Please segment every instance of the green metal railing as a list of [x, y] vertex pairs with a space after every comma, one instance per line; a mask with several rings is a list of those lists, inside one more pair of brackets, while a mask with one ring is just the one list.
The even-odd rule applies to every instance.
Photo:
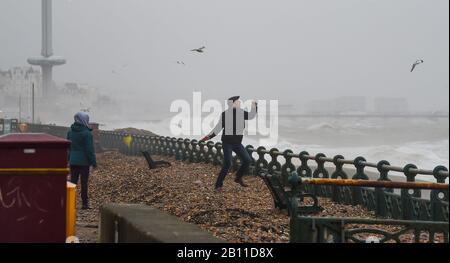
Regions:
[[[314, 156], [305, 151], [296, 154], [291, 150], [281, 151], [275, 148], [268, 150], [264, 147], [256, 148], [249, 144], [246, 148], [253, 160], [247, 174], [254, 175], [267, 174], [271, 177], [262, 176], [271, 191], [274, 198], [275, 206], [281, 209], [286, 209], [288, 205], [289, 192], [285, 189], [290, 187], [288, 180], [289, 175], [295, 170], [301, 177], [310, 178], [355, 179], [368, 180], [369, 178], [366, 168], [374, 168], [376, 177], [371, 179], [382, 181], [392, 181], [392, 173], [401, 174], [403, 181], [414, 182], [417, 175], [426, 175], [434, 179], [435, 183], [444, 183], [448, 176], [448, 169], [443, 166], [438, 166], [431, 170], [418, 169], [414, 164], [409, 164], [403, 167], [392, 166], [389, 162], [383, 160], [376, 163], [367, 162], [364, 157], [358, 157], [353, 160], [349, 160], [340, 155], [331, 158], [320, 153]], [[448, 190], [401, 189], [395, 192], [394, 189], [365, 187], [316, 185], [303, 185], [304, 193], [316, 196], [331, 198], [335, 202], [344, 204], [361, 205], [373, 211], [379, 217], [407, 220], [440, 221], [448, 221], [449, 210], [448, 199]], [[99, 131], [99, 140], [102, 148], [116, 148], [122, 153], [128, 155], [140, 155], [142, 150], [146, 150], [153, 154], [172, 156], [179, 160], [191, 162], [200, 162], [221, 165], [223, 158], [221, 142], [199, 142], [195, 140], [171, 137], [134, 135], [110, 131]], [[44, 132], [66, 138], [67, 127], [40, 125], [29, 125], [30, 131], [37, 132]], [[236, 169], [239, 165], [239, 157], [233, 156], [233, 168]]]
[[391, 189], [395, 188], [408, 189], [423, 189], [444, 190], [448, 191], [448, 184], [439, 183], [403, 182], [381, 181], [350, 179], [335, 179], [301, 178], [295, 170], [288, 179], [290, 185], [287, 203], [290, 217], [290, 242], [323, 243], [327, 242], [338, 243], [357, 242], [355, 243], [370, 242], [395, 242], [399, 243], [408, 242], [426, 242], [430, 243], [439, 242], [443, 242], [448, 243], [449, 237], [449, 229], [448, 220], [441, 221], [406, 220], [384, 219], [342, 218], [305, 217], [305, 208], [301, 204], [305, 185], [312, 184], [342, 185], [351, 186], [357, 185], [364, 186], [375, 186], [376, 188], [385, 187]]
[[295, 243], [380, 243], [390, 242], [401, 243], [419, 242], [426, 243], [449, 243], [449, 227], [448, 222], [413, 221], [409, 220], [375, 219], [347, 218], [326, 218], [297, 216], [297, 218], [291, 218], [290, 227], [290, 242]]

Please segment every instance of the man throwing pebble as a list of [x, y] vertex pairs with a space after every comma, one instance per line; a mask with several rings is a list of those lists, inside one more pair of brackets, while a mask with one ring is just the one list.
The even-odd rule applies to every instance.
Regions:
[[228, 99], [227, 103], [229, 108], [222, 113], [219, 121], [211, 133], [200, 140], [204, 142], [213, 138], [223, 130], [221, 139], [223, 147], [223, 151], [224, 159], [222, 168], [218, 176], [215, 186], [215, 191], [222, 191], [223, 182], [232, 164], [232, 152], [234, 151], [241, 161], [241, 165], [236, 173], [236, 177], [234, 181], [244, 187], [249, 186], [243, 182], [243, 177], [244, 173], [250, 165], [251, 159], [247, 151], [242, 144], [243, 134], [245, 127], [245, 121], [252, 119], [257, 115], [257, 103], [253, 100], [251, 110], [252, 111], [248, 112], [240, 108], [240, 103], [239, 96], [235, 96]]

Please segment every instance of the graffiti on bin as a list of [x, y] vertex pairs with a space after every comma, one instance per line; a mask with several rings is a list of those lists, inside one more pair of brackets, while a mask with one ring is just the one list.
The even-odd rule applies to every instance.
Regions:
[[[39, 184], [28, 186], [27, 185], [25, 190], [20, 181], [15, 178], [11, 178], [11, 179], [2, 185], [0, 181], [0, 209], [24, 208], [29, 209], [34, 209], [39, 212], [46, 213], [50, 211], [38, 202], [39, 196], [47, 191], [51, 190], [52, 186], [51, 184]], [[25, 220], [27, 218], [18, 218], [19, 221]]]

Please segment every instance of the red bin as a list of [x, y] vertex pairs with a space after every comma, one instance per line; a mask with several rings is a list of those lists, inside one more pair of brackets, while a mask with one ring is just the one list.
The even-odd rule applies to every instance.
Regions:
[[0, 136], [0, 243], [5, 242], [65, 242], [66, 236], [66, 183], [69, 170], [67, 166], [68, 160], [68, 150], [71, 143], [67, 140], [41, 133], [27, 133], [25, 134], [11, 134]]

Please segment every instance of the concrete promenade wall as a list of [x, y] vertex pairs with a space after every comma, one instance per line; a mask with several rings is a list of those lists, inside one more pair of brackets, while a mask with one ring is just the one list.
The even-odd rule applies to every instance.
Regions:
[[100, 207], [100, 243], [223, 243], [225, 241], [215, 237], [210, 233], [201, 229], [196, 225], [185, 222], [174, 216], [168, 214], [160, 210], [141, 204], [119, 204], [112, 203]]

